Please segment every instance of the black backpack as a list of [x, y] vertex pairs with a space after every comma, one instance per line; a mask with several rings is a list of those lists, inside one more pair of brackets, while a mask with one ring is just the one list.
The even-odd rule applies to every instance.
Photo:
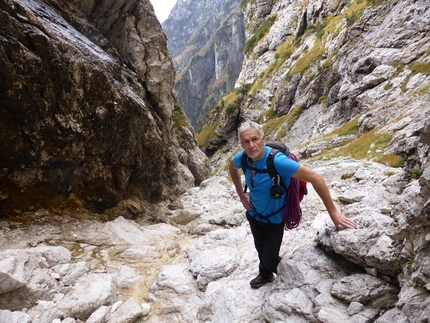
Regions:
[[[253, 167], [248, 164], [248, 157], [246, 153], [243, 153], [241, 161], [241, 165], [244, 175], [248, 168], [260, 173], [268, 173], [268, 174], [272, 180], [271, 197], [274, 199], [279, 199], [287, 192], [287, 196], [286, 203], [278, 210], [266, 216], [261, 215], [259, 216], [266, 219], [270, 222], [269, 218], [283, 210], [282, 218], [287, 228], [291, 229], [295, 228], [299, 225], [302, 214], [300, 203], [304, 197], [308, 192], [307, 187], [307, 183], [291, 177], [290, 185], [288, 190], [283, 182], [281, 177], [277, 172], [274, 165], [274, 158], [277, 153], [284, 153], [289, 158], [298, 161], [298, 159], [289, 149], [284, 143], [276, 141], [270, 141], [265, 144], [272, 148], [272, 149], [267, 159], [267, 169], [258, 169]], [[248, 187], [245, 185], [245, 193]]]

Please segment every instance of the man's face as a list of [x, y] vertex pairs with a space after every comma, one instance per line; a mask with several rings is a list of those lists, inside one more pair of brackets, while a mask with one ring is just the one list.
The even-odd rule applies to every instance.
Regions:
[[242, 148], [244, 149], [246, 153], [252, 160], [257, 161], [264, 157], [265, 149], [265, 139], [264, 135], [261, 139], [259, 132], [255, 129], [251, 128], [240, 133], [240, 140]]

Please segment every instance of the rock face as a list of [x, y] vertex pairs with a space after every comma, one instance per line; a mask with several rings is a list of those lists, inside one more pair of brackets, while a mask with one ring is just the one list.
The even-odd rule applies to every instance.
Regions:
[[[108, 211], [116, 220], [102, 222], [76, 208], [38, 209], [14, 220], [0, 218], [0, 322], [20, 323], [135, 322], [281, 322], [302, 323], [427, 322], [430, 316], [429, 215], [430, 184], [429, 35], [430, 8], [427, 1], [244, 1], [241, 5], [248, 20], [246, 58], [238, 87], [232, 94], [234, 104], [220, 104], [211, 117], [213, 155], [211, 161], [218, 174], [191, 188], [170, 204], [139, 204], [137, 200], [127, 199]], [[262, 122], [269, 138], [288, 141], [293, 151], [299, 154], [303, 163], [323, 175], [339, 208], [360, 226], [355, 230], [335, 230], [321, 201], [311, 186], [302, 206], [304, 216], [298, 228], [286, 231], [281, 249], [282, 258], [275, 281], [255, 290], [248, 283], [258, 273], [258, 260], [243, 208], [224, 168], [238, 147], [234, 127], [243, 117]], [[57, 16], [40, 2], [30, 0], [13, 3], [0, 0], [2, 31], [12, 23], [23, 22], [23, 27], [32, 27], [37, 13], [50, 18], [21, 36], [22, 42], [11, 46], [29, 55], [26, 61], [32, 62], [33, 55], [24, 48], [36, 49], [37, 42], [23, 46], [33, 33], [42, 33]], [[179, 140], [193, 136], [189, 127], [181, 127], [177, 140], [183, 150], [178, 153], [179, 165], [194, 165], [189, 152], [195, 147], [191, 141]], [[33, 168], [22, 167], [12, 171], [4, 167], [8, 181], [30, 182]], [[149, 214], [166, 223], [148, 224], [143, 216], [134, 221], [121, 216], [128, 212]], [[87, 3], [73, 7], [92, 18], [100, 12], [86, 7]], [[165, 117], [154, 110], [151, 121], [156, 124]], [[2, 191], [3, 206], [15, 197]], [[139, 77], [121, 64], [120, 73]], [[66, 21], [62, 20], [56, 29], [65, 34]], [[113, 52], [106, 37], [103, 54]], [[57, 13], [69, 7], [51, 3]], [[30, 85], [16, 90], [23, 98]], [[19, 34], [19, 29], [9, 28], [7, 35]], [[89, 53], [95, 65], [102, 63]], [[155, 160], [161, 169], [170, 167]], [[54, 172], [59, 182], [63, 173]], [[85, 49], [78, 46], [77, 57]], [[107, 10], [102, 21], [111, 16]], [[76, 124], [70, 123], [70, 135]], [[25, 138], [33, 138], [28, 130]]]
[[243, 57], [243, 47], [245, 40], [245, 28], [243, 15], [239, 7], [239, 0], [200, 1], [196, 0], [187, 1], [179, 0], [173, 8], [169, 17], [162, 25], [168, 37], [168, 47], [178, 72], [174, 88], [178, 92], [179, 102], [185, 111], [195, 129], [200, 129], [205, 121], [205, 116], [218, 102], [222, 97], [233, 89], [242, 67]]
[[[363, 1], [359, 3], [350, 1], [289, 1], [284, 3], [273, 1], [243, 1], [242, 5], [247, 25], [244, 64], [236, 85], [236, 90], [242, 90], [242, 97], [232, 106], [236, 109], [228, 109], [229, 104], [219, 104], [223, 109], [214, 109], [210, 114], [205, 128], [211, 129], [210, 152], [234, 150], [225, 143], [235, 136], [235, 125], [244, 119], [253, 119], [263, 124], [270, 139], [283, 140], [307, 157], [320, 154], [332, 146], [333, 141], [328, 140], [329, 145], [325, 146], [319, 138], [323, 135], [332, 136], [336, 128], [358, 119], [359, 135], [374, 131], [394, 133], [394, 128], [388, 126], [407, 116], [427, 110], [429, 95], [429, 35], [428, 31], [429, 11], [425, 1]], [[335, 147], [343, 146], [351, 140], [344, 135], [336, 137]]]
[[166, 47], [166, 38], [148, 0], [108, 1], [101, 3], [82, 1], [22, 1], [3, 0], [0, 7], [1, 22], [0, 77], [0, 126], [2, 130], [0, 136], [0, 176], [1, 214], [43, 207], [55, 207], [66, 195], [93, 211], [99, 212], [114, 206], [123, 199], [136, 197], [153, 202], [168, 199], [199, 183], [209, 175], [206, 157], [198, 150], [192, 129], [182, 111], [176, 104], [176, 99], [173, 93], [174, 68]]

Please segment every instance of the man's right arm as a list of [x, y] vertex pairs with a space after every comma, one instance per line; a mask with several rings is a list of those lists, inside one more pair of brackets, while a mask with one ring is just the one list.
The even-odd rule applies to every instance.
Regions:
[[245, 209], [250, 210], [253, 208], [252, 205], [249, 200], [249, 196], [247, 192], [246, 194], [243, 189], [240, 169], [235, 167], [234, 164], [233, 159], [230, 163], [229, 169], [231, 178], [236, 189], [236, 191]]

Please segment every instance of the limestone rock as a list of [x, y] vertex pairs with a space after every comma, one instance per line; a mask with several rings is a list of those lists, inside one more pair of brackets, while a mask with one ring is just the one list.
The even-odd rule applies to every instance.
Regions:
[[398, 299], [397, 296], [399, 290], [381, 279], [369, 275], [359, 274], [355, 275], [351, 275], [342, 279], [334, 284], [331, 291], [331, 294], [336, 297], [347, 301], [351, 303], [354, 301], [365, 304], [371, 301], [374, 308], [386, 308], [388, 309], [394, 306]]
[[32, 321], [30, 316], [24, 313], [20, 312], [12, 312], [8, 310], [0, 310], [0, 321], [2, 322], [15, 323], [31, 323]]
[[115, 294], [116, 284], [115, 277], [109, 274], [92, 274], [81, 277], [71, 291], [65, 295], [64, 299], [59, 302], [58, 307], [64, 312], [66, 316], [76, 317], [82, 320], [86, 320], [95, 310], [102, 306], [111, 305], [115, 299]]
[[110, 315], [108, 320], [107, 323], [131, 323], [135, 321], [143, 312], [142, 308], [137, 302], [134, 298], [130, 298], [130, 299], [120, 305], [117, 310], [116, 310]]

